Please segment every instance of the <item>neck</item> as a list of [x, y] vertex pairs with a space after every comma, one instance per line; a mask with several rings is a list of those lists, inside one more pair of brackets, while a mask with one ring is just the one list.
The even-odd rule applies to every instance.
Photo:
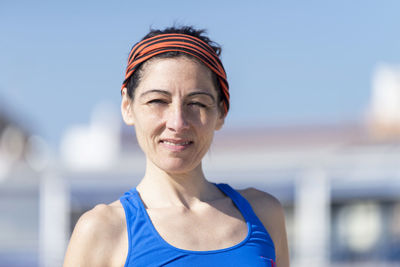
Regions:
[[203, 173], [201, 163], [193, 170], [183, 173], [169, 173], [162, 170], [148, 160], [147, 162], [146, 173], [144, 177], [137, 187], [142, 199], [146, 206], [154, 208], [172, 206], [181, 206], [191, 209], [189, 208], [200, 202], [209, 201], [221, 197], [222, 194], [214, 185], [207, 181]]

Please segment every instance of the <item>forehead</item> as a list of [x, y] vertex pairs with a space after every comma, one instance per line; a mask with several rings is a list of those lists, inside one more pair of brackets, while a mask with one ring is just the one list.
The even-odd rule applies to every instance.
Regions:
[[186, 89], [209, 89], [215, 91], [213, 75], [210, 69], [198, 61], [194, 59], [183, 56], [171, 58], [155, 58], [151, 59], [144, 64], [141, 75], [139, 87], [143, 89], [155, 86], [161, 86], [166, 88], [149, 88], [152, 89], [171, 89], [175, 88]]

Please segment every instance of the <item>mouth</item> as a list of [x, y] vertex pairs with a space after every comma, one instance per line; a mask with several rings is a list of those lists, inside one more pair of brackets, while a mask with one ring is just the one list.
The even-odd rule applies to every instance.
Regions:
[[187, 145], [189, 144], [193, 142], [191, 141], [185, 141], [181, 142], [171, 141], [166, 140], [162, 140], [159, 142], [170, 145], [181, 146]]
[[184, 150], [194, 143], [193, 142], [193, 141], [188, 140], [176, 139], [162, 139], [158, 142], [160, 143], [165, 147], [171, 150], [176, 151], [180, 151]]

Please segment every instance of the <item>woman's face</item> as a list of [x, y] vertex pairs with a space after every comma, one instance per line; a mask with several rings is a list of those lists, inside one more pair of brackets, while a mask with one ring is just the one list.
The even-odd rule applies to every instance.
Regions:
[[148, 160], [156, 166], [169, 173], [183, 173], [193, 170], [199, 166], [203, 157], [210, 147], [213, 137], [214, 131], [222, 127], [224, 120], [224, 116], [220, 111], [220, 106], [210, 70], [196, 61], [185, 57], [154, 59], [147, 62], [143, 67], [142, 77], [138, 87], [136, 88], [133, 100], [127, 99], [126, 91], [123, 96], [122, 111], [126, 123], [135, 126], [137, 139]]

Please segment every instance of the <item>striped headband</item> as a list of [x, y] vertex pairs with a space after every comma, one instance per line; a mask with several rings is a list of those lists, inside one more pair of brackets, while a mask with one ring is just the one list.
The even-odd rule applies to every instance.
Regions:
[[219, 84], [222, 91], [222, 97], [225, 113], [227, 113], [229, 109], [229, 101], [230, 97], [229, 92], [229, 86], [224, 68], [216, 52], [206, 43], [200, 39], [190, 35], [174, 33], [169, 33], [167, 34], [161, 34], [148, 38], [137, 43], [132, 49], [129, 55], [125, 78], [121, 90], [126, 87], [130, 78], [140, 64], [153, 57], [160, 54], [173, 51], [181, 52], [192, 56], [198, 59], [209, 68], [212, 72], [216, 74], [218, 79]]

